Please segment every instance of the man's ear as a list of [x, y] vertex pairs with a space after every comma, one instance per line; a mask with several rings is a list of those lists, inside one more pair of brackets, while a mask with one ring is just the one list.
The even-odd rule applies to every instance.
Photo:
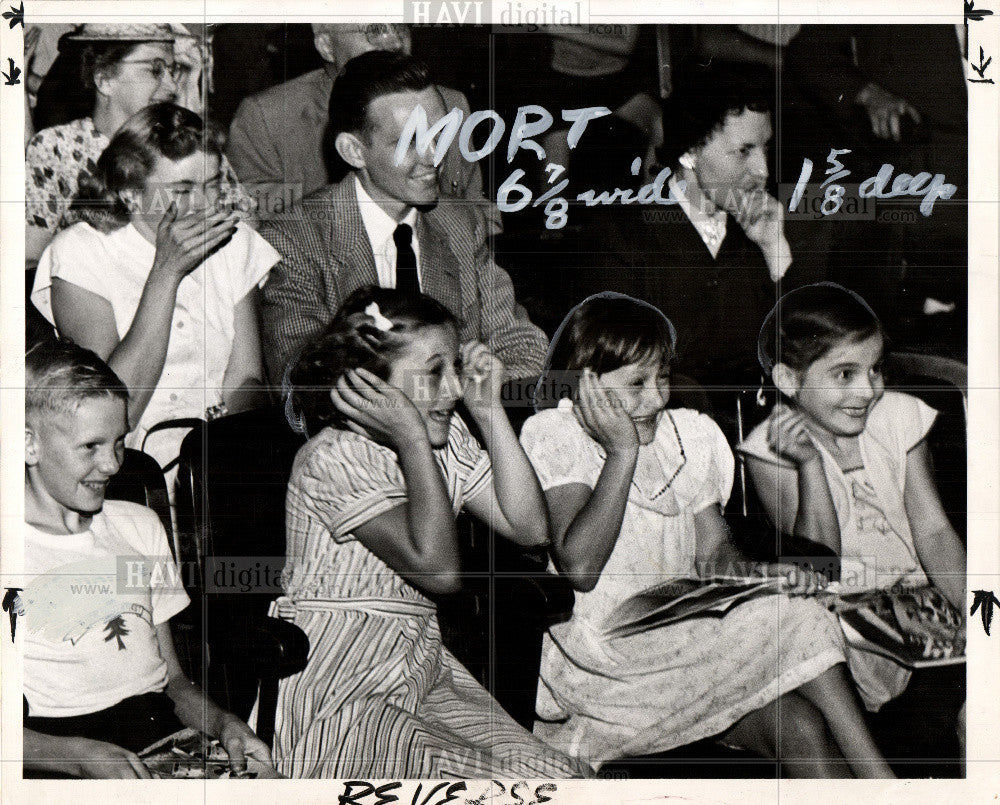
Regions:
[[334, 53], [330, 32], [318, 32], [314, 34], [314, 46], [324, 62], [331, 63], [338, 66]]
[[772, 372], [772, 377], [774, 384], [783, 394], [791, 399], [794, 399], [800, 387], [800, 382], [799, 373], [786, 364], [780, 362], [774, 365]]
[[356, 169], [360, 169], [366, 167], [363, 144], [359, 136], [351, 132], [341, 132], [336, 136], [335, 143], [335, 148], [338, 154], [347, 164]]
[[33, 427], [26, 424], [25, 429], [25, 464], [32, 467], [37, 465], [40, 455], [40, 447], [37, 436]]

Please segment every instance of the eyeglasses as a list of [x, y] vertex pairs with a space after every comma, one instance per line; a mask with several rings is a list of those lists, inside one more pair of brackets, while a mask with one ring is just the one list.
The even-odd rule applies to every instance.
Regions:
[[398, 24], [376, 23], [370, 23], [358, 27], [358, 32], [364, 34], [370, 45], [379, 45], [384, 43], [388, 39], [395, 39], [404, 40], [406, 37], [407, 29], [402, 25]]
[[168, 62], [161, 58], [153, 58], [155, 59], [133, 60], [123, 60], [118, 63], [123, 64], [143, 64], [148, 66], [154, 77], [161, 81], [169, 74], [172, 80], [176, 82], [185, 71], [185, 67], [177, 62]]

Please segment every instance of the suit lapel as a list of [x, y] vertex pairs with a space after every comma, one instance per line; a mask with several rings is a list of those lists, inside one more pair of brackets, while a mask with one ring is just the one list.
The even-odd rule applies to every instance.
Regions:
[[378, 275], [371, 244], [364, 226], [360, 213], [353, 174], [350, 174], [335, 187], [332, 198], [328, 243], [329, 247], [327, 257], [338, 292], [338, 296], [341, 301], [354, 290], [367, 285], [378, 285]]
[[440, 302], [453, 312], [460, 315], [463, 311], [459, 261], [456, 255], [451, 251], [444, 233], [435, 226], [433, 218], [422, 213], [418, 215], [417, 226], [423, 292]]

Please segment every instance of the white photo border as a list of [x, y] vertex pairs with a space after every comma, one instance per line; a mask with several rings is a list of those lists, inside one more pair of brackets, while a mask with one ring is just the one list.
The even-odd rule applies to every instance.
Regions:
[[[979, 47], [994, 58], [994, 84], [969, 84], [969, 306], [968, 606], [974, 589], [1000, 590], [1000, 403], [998, 311], [998, 220], [1000, 216], [1000, 0], [980, 0], [975, 4], [994, 13], [969, 25], [969, 53], [978, 55]], [[678, 797], [697, 803], [729, 803], [745, 801], [831, 803], [862, 802], [914, 803], [959, 796], [970, 802], [994, 801], [1000, 790], [1000, 619], [988, 638], [977, 616], [968, 620], [968, 739], [967, 778], [954, 780], [826, 781], [782, 780], [685, 780], [557, 781], [551, 803], [643, 803]], [[2, 586], [20, 586], [23, 510], [22, 444], [18, 435], [23, 424], [24, 350], [24, 73], [20, 88], [0, 86], [2, 166], [0, 178], [0, 328], [2, 343], [0, 362], [0, 538], [2, 542]], [[335, 802], [344, 787], [333, 780], [102, 782], [21, 780], [21, 663], [6, 627], [0, 633], [0, 666], [3, 670], [0, 703], [0, 797], [3, 803], [43, 800], [172, 803], [179, 797], [216, 801], [270, 802], [293, 798], [302, 804]], [[709, 20], [735, 22], [916, 24], [922, 22], [961, 23], [963, 0], [830, 0], [821, 4], [811, 0], [732, 0], [722, 4], [696, 0], [635, 0], [626, 9], [612, 0], [579, 0], [591, 22], [694, 23]], [[314, 2], [291, 0], [266, 5], [248, 0], [140, 0], [134, 1], [23, 0], [29, 22], [112, 21], [228, 22], [403, 21], [405, 0]], [[23, 69], [23, 28], [0, 24], [0, 62], [6, 72], [10, 60]], [[514, 0], [522, 10], [541, 9], [547, 0]], [[407, 803], [416, 786], [406, 784], [394, 793]], [[494, 22], [508, 0], [492, 0]], [[3, 0], [3, 11], [16, 5]]]

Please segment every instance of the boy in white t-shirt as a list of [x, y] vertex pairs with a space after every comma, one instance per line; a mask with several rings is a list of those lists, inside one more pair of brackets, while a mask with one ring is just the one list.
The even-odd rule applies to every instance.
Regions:
[[122, 501], [104, 501], [108, 480], [121, 468], [127, 424], [128, 390], [109, 367], [93, 353], [65, 340], [36, 346], [26, 355], [25, 486], [25, 572], [29, 578], [24, 591], [24, 770], [91, 778], [150, 778], [150, 773], [135, 752], [186, 725], [220, 739], [234, 769], [244, 768], [248, 756], [271, 766], [269, 748], [236, 716], [219, 708], [183, 673], [175, 653], [169, 619], [188, 605], [160, 518], [146, 507]]

